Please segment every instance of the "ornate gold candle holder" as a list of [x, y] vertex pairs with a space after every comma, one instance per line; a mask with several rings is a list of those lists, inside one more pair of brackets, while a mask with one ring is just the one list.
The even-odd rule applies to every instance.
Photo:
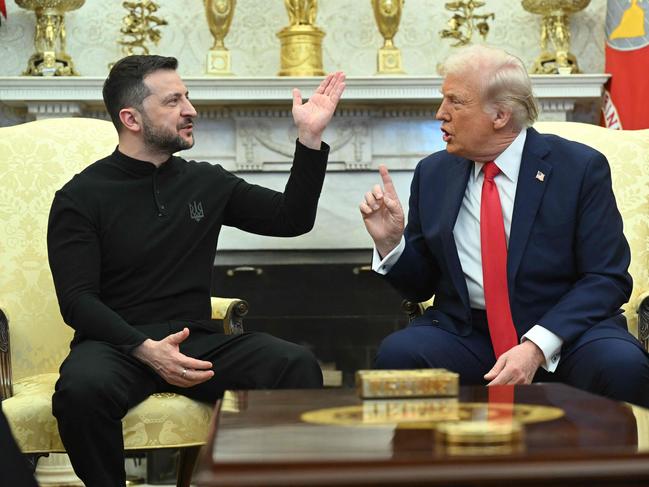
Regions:
[[204, 0], [205, 10], [209, 29], [214, 39], [213, 45], [207, 55], [207, 73], [214, 75], [232, 75], [231, 66], [231, 58], [229, 50], [225, 47], [224, 40], [228, 33], [231, 25], [236, 4], [236, 0]]
[[284, 0], [289, 19], [289, 25], [277, 33], [281, 46], [281, 56], [279, 76], [320, 76], [324, 74], [322, 59], [322, 42], [325, 32], [314, 25], [317, 12], [317, 0]]
[[393, 40], [398, 30], [405, 0], [371, 0], [375, 18], [380, 33], [384, 39], [384, 45], [378, 50], [377, 61], [377, 74], [403, 74], [400, 50], [394, 45]]
[[[541, 54], [537, 57], [531, 70], [532, 74], [568, 74], [579, 73], [577, 59], [570, 51], [570, 38], [569, 15], [582, 10], [589, 5], [590, 0], [522, 0], [522, 5], [524, 9], [532, 13], [542, 15], [540, 47], [541, 45]], [[550, 43], [551, 49], [547, 48]]]
[[36, 16], [36, 25], [34, 43], [36, 52], [29, 58], [27, 70], [22, 75], [41, 76], [70, 76], [79, 74], [74, 68], [73, 60], [66, 52], [66, 30], [64, 20], [65, 13], [80, 8], [86, 0], [15, 0], [18, 6], [25, 9], [34, 11]]

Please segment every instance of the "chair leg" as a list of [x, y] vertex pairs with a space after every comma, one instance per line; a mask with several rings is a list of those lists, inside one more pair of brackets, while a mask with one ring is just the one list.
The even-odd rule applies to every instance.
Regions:
[[192, 475], [200, 450], [201, 446], [194, 446], [180, 449], [179, 463], [177, 477], [177, 487], [190, 487], [190, 483]]

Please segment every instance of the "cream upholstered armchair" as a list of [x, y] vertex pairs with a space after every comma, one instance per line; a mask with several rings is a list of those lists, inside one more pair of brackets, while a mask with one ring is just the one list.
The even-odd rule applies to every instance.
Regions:
[[[625, 311], [630, 331], [636, 335], [647, 349], [649, 344], [649, 130], [613, 130], [589, 124], [570, 122], [539, 122], [533, 127], [541, 133], [550, 133], [591, 146], [605, 155], [611, 167], [614, 191], [619, 209], [624, 220], [624, 232], [631, 249], [631, 261], [630, 270], [634, 283], [631, 299], [625, 307]], [[433, 298], [423, 303], [403, 302], [403, 309], [412, 319], [433, 303]]]
[[[72, 330], [62, 322], [47, 260], [46, 233], [49, 210], [55, 191], [88, 164], [111, 153], [117, 144], [117, 135], [111, 122], [96, 119], [69, 118], [38, 121], [0, 129], [0, 399], [13, 433], [24, 454], [40, 454], [65, 452], [51, 409], [51, 400], [60, 364], [68, 352]], [[125, 450], [143, 450], [163, 448], [181, 448], [178, 485], [188, 486], [198, 450], [206, 439], [212, 406], [174, 394], [155, 394], [127, 413], [123, 421]], [[243, 317], [247, 311], [247, 303], [238, 299], [212, 298], [212, 318], [223, 320], [227, 333], [241, 333]]]

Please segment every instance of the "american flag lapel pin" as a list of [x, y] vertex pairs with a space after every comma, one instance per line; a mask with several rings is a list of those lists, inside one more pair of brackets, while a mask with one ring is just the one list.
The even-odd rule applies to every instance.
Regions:
[[545, 177], [545, 174], [543, 172], [539, 171], [537, 171], [536, 176], [535, 176], [538, 181], [543, 182]]

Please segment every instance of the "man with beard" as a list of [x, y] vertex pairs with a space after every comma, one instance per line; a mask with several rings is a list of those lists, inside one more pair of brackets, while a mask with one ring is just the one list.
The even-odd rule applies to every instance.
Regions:
[[262, 235], [293, 236], [308, 232], [313, 226], [329, 149], [320, 139], [345, 87], [343, 73], [329, 74], [304, 105], [299, 90], [293, 90], [293, 117], [299, 131], [292, 171], [283, 193], [252, 185], [216, 165], [186, 160], [172, 154], [194, 146], [193, 121], [197, 114], [178, 73], [176, 58], [155, 56], [129, 56], [114, 65], [103, 87], [104, 102], [119, 135], [119, 145], [111, 155], [90, 165], [56, 193], [51, 210], [48, 231], [49, 260], [63, 318], [75, 331], [70, 352], [62, 365], [53, 400], [53, 412], [58, 421], [60, 434], [76, 473], [89, 487], [125, 485], [121, 418], [131, 408], [155, 392], [171, 391], [204, 401], [214, 401], [227, 389], [278, 388], [314, 388], [322, 386], [321, 370], [312, 354], [301, 347], [259, 332], [228, 336], [214, 331], [219, 326], [210, 322], [210, 280], [220, 226], [227, 225]]

